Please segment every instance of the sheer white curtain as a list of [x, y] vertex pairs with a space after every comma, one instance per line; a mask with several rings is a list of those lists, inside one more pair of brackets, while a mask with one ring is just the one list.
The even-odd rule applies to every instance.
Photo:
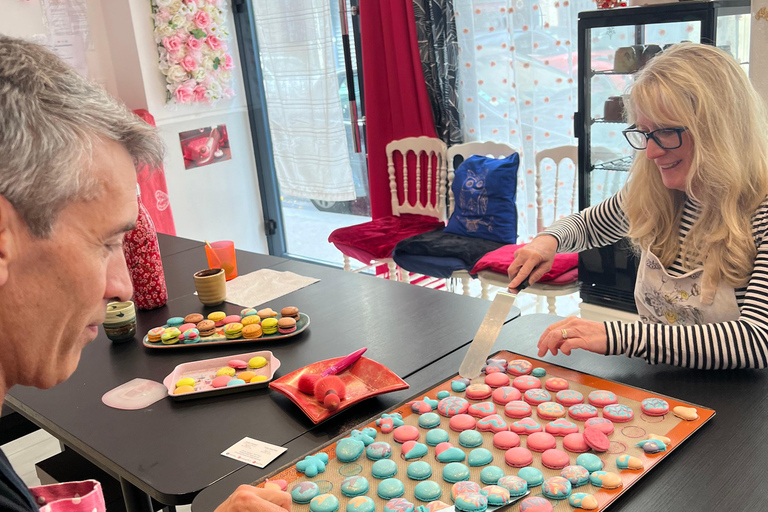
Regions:
[[344, 75], [337, 75], [334, 54], [333, 27], [329, 0], [252, 0], [254, 10], [275, 164], [281, 194], [307, 198], [334, 201], [355, 200], [355, 194], [339, 91]]
[[[517, 199], [519, 242], [528, 242], [536, 233], [535, 152], [560, 145], [577, 145], [573, 129], [573, 115], [577, 108], [577, 12], [597, 8], [593, 0], [454, 0], [459, 46], [459, 96], [465, 141], [503, 141], [519, 149], [521, 153]], [[560, 168], [559, 179], [556, 184], [554, 164], [543, 164], [542, 171], [545, 225], [571, 212], [571, 202], [577, 207], [578, 197], [573, 197], [575, 164], [565, 164]], [[554, 213], [553, 200], [555, 187], [559, 187], [558, 211]]]

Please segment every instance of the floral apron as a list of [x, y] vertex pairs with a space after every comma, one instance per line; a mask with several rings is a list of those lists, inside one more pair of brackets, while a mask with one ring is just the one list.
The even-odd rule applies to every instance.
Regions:
[[643, 250], [640, 261], [634, 295], [639, 316], [644, 323], [659, 323], [669, 325], [696, 325], [732, 321], [739, 318], [740, 312], [733, 287], [720, 283], [712, 283], [704, 277], [704, 268], [697, 268], [679, 276], [671, 276], [653, 253], [648, 250]]

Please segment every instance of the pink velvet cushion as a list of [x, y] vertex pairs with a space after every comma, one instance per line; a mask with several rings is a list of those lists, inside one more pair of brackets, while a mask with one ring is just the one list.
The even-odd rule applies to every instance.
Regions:
[[[538, 282], [544, 284], [568, 284], [578, 280], [578, 253], [562, 253], [556, 255], [554, 261], [552, 268]], [[477, 262], [470, 272], [470, 274], [474, 275], [483, 270], [488, 270], [506, 275], [508, 267], [514, 260], [514, 253], [527, 244], [514, 244], [512, 245], [507, 245], [488, 253]]]
[[410, 214], [404, 214], [398, 217], [394, 216], [384, 217], [360, 224], [337, 229], [332, 232], [328, 239], [342, 253], [366, 264], [371, 264], [373, 260], [378, 260], [392, 257], [392, 252], [396, 244], [403, 239], [418, 235], [444, 225], [443, 222], [433, 217]]

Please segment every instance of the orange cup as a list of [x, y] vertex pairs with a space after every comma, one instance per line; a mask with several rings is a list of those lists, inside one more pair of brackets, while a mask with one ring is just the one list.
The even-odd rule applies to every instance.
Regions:
[[228, 281], [238, 276], [237, 269], [235, 248], [233, 241], [219, 241], [210, 243], [210, 247], [206, 244], [205, 249], [208, 262], [210, 268], [222, 268], [225, 272], [225, 278]]

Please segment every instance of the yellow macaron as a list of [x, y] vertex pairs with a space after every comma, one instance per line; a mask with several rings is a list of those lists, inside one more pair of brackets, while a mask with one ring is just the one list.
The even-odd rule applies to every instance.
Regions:
[[267, 318], [262, 320], [261, 324], [264, 335], [271, 334], [275, 334], [278, 329], [278, 320], [275, 318]]
[[248, 362], [248, 367], [252, 369], [257, 369], [266, 366], [267, 362], [266, 358], [259, 356], [258, 356], [251, 358]]

